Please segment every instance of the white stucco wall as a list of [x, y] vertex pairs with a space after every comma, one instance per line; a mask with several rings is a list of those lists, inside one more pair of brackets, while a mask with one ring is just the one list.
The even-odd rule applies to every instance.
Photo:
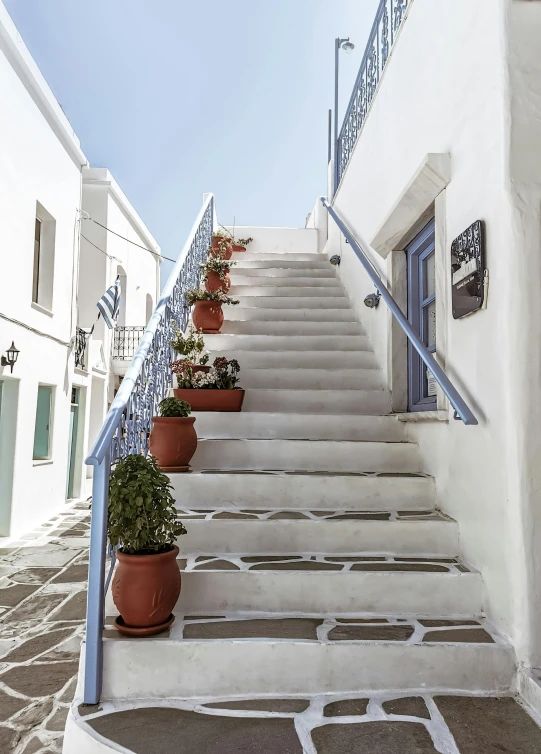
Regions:
[[[7, 367], [0, 367], [0, 378], [7, 386], [0, 425], [3, 447], [13, 449], [0, 457], [0, 478], [12, 478], [11, 490], [4, 487], [0, 493], [0, 534], [17, 535], [51, 515], [65, 500], [67, 473], [69, 418], [73, 372], [73, 355], [68, 345], [76, 326], [75, 289], [78, 249], [77, 226], [81, 187], [81, 168], [85, 158], [67, 120], [24, 45], [5, 9], [0, 2], [0, 86], [2, 105], [0, 117], [0, 263], [3, 273], [0, 278], [0, 352], [4, 353], [13, 340], [20, 352], [13, 374]], [[40, 203], [56, 222], [52, 305], [49, 312], [32, 305], [32, 288], [36, 202]], [[52, 426], [52, 454], [50, 460], [42, 462], [32, 460], [37, 392], [39, 383], [54, 386], [55, 392]]]
[[[443, 249], [437, 263], [444, 299], [439, 308], [438, 350], [448, 374], [479, 417], [479, 427], [466, 427], [460, 422], [410, 425], [410, 437], [419, 442], [426, 472], [436, 475], [439, 506], [459, 521], [463, 557], [482, 571], [487, 591], [486, 609], [502, 631], [515, 641], [521, 660], [539, 662], [541, 619], [539, 596], [539, 548], [534, 530], [541, 531], [539, 440], [539, 358], [535, 335], [539, 330], [541, 159], [539, 116], [541, 111], [539, 45], [541, 30], [541, 4], [522, 0], [456, 0], [451, 1], [414, 0], [333, 206], [357, 236], [372, 243], [428, 153], [450, 154], [452, 179], [438, 201], [438, 233]], [[491, 275], [487, 309], [461, 320], [451, 319], [448, 274], [451, 241], [477, 219], [485, 220], [487, 233], [487, 264]], [[340, 275], [367, 330], [384, 371], [390, 376], [389, 317], [384, 303], [376, 310], [366, 310], [362, 299], [375, 288], [330, 219], [327, 254], [342, 253]], [[374, 251], [372, 259], [387, 280], [391, 255], [385, 260]]]
[[[277, 252], [286, 253], [290, 252], [297, 253], [318, 253], [318, 234], [316, 228], [288, 228], [245, 226], [237, 226], [234, 230], [235, 239], [253, 238], [247, 249], [250, 253], [272, 253]], [[233, 227], [228, 227], [229, 232], [233, 232]]]

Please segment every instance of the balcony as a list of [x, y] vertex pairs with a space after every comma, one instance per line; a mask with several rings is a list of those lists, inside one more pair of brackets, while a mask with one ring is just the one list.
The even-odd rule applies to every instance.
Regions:
[[124, 375], [128, 369], [129, 365], [139, 346], [147, 326], [116, 326], [114, 331], [112, 356], [113, 362], [113, 373], [119, 375]]
[[339, 185], [349, 163], [358, 137], [368, 114], [393, 48], [413, 0], [380, 0], [375, 19], [361, 64], [338, 138], [337, 151], [337, 185]]

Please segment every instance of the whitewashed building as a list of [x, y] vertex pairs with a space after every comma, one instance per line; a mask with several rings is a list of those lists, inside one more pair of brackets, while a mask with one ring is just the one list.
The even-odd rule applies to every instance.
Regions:
[[[17, 536], [49, 516], [69, 498], [86, 497], [84, 459], [89, 443], [101, 425], [114, 389], [111, 341], [100, 320], [86, 348], [87, 335], [97, 316], [96, 302], [119, 273], [123, 285], [122, 324], [145, 325], [156, 302], [159, 285], [159, 247], [110, 174], [104, 169], [90, 169], [77, 137], [4, 8], [0, 2], [0, 89], [2, 96], [0, 130], [0, 350], [3, 360], [0, 369], [0, 536]], [[118, 238], [87, 219], [88, 215], [125, 238]], [[8, 351], [13, 343], [18, 352], [14, 365]], [[81, 238], [81, 233], [95, 243], [96, 248]], [[130, 245], [129, 240], [153, 252]]]
[[[167, 720], [173, 748], [180, 729], [232, 747], [239, 730], [252, 742], [259, 725], [263, 751], [329, 752], [336, 751], [535, 751], [541, 747], [539, 733], [528, 716], [514, 726], [506, 716], [493, 718], [492, 696], [528, 703], [531, 715], [541, 714], [541, 533], [540, 392], [541, 250], [541, 2], [526, 0], [382, 0], [338, 139], [325, 203], [318, 197], [304, 229], [238, 227], [236, 235], [254, 238], [247, 252], [237, 254], [230, 293], [241, 302], [227, 311], [221, 333], [205, 337], [210, 354], [238, 358], [246, 394], [242, 413], [197, 415], [198, 445], [190, 474], [171, 474], [175, 500], [189, 533], [180, 539], [182, 591], [163, 635], [141, 640], [103, 629], [103, 615], [118, 616], [110, 594], [104, 599], [101, 579], [106, 547], [102, 521], [108, 496], [96, 488], [91, 548], [88, 629], [79, 685], [66, 732], [65, 753], [151, 749]], [[123, 412], [144, 385], [143, 364], [134, 364], [114, 407], [119, 436], [111, 422], [92, 461], [106, 474], [111, 450], [151, 429], [142, 407], [122, 425]], [[212, 230], [213, 196], [208, 194], [176, 269], [178, 292]], [[426, 742], [380, 746], [387, 722], [399, 727], [414, 718]], [[154, 355], [167, 338], [167, 317], [151, 323], [155, 341], [146, 353], [145, 374], [161, 368]], [[466, 705], [491, 711], [463, 722]], [[372, 741], [355, 734], [364, 724], [379, 732]], [[162, 310], [183, 314], [173, 294]], [[81, 716], [79, 702], [102, 705]], [[270, 743], [281, 717], [281, 745]], [[143, 408], [158, 396], [143, 397]], [[139, 742], [144, 727], [149, 744]]]

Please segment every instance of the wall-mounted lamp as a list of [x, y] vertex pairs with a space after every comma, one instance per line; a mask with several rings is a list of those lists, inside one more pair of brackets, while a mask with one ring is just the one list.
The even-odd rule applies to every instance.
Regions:
[[13, 367], [17, 361], [19, 353], [19, 350], [15, 346], [13, 340], [10, 348], [6, 352], [6, 356], [2, 356], [0, 359], [0, 365], [4, 367], [6, 366], [10, 366], [10, 372], [13, 373]]
[[329, 262], [334, 266], [339, 266], [341, 261], [341, 257], [338, 255], [334, 255], [330, 258]]
[[369, 308], [377, 308], [380, 302], [381, 295], [378, 290], [378, 292], [367, 295], [364, 300], [364, 304]]

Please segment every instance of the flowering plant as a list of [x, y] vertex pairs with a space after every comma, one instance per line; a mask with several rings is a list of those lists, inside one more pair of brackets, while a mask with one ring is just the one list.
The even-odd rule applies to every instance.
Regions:
[[185, 292], [185, 299], [188, 306], [193, 306], [198, 301], [214, 301], [223, 304], [230, 304], [235, 305], [239, 303], [239, 300], [235, 300], [228, 296], [221, 290], [209, 292], [196, 287]]
[[219, 228], [219, 229], [213, 232], [212, 234], [212, 238], [226, 239], [224, 240], [229, 241], [233, 238], [232, 237], [231, 233], [224, 228]]
[[204, 351], [204, 341], [202, 333], [196, 330], [191, 324], [187, 335], [184, 335], [175, 321], [172, 324], [174, 335], [169, 344], [173, 350], [195, 364], [206, 365], [209, 359], [208, 351]]
[[253, 241], [253, 238], [249, 237], [251, 238], [243, 239], [237, 239], [236, 243], [241, 246], [246, 247], [249, 243]]
[[241, 389], [237, 386], [240, 369], [238, 361], [234, 359], [229, 361], [224, 357], [217, 357], [214, 361], [211, 369], [207, 372], [193, 372], [194, 363], [187, 361], [178, 361], [171, 363], [172, 372], [177, 375], [177, 382], [178, 388], [187, 389]]
[[200, 267], [202, 268], [204, 282], [208, 279], [208, 272], [215, 272], [224, 284], [226, 281], [226, 275], [229, 271], [231, 266], [235, 265], [238, 263], [220, 258], [213, 257], [209, 257], [205, 263], [200, 263]]

